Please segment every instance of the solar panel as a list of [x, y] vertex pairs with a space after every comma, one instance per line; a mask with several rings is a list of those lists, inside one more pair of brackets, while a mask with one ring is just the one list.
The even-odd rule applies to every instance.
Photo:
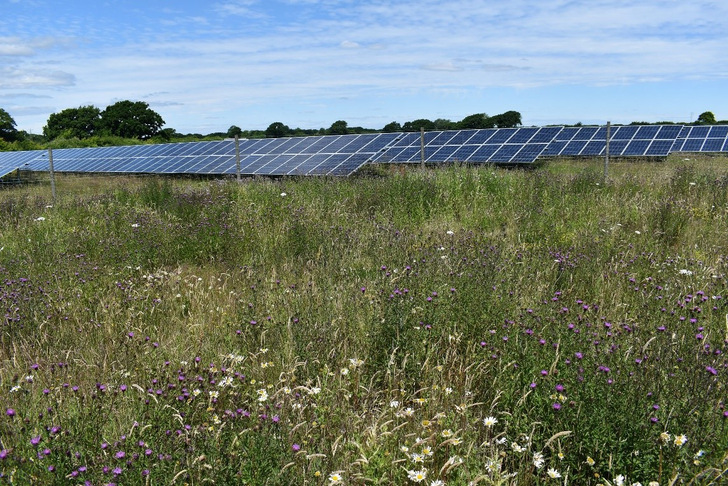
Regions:
[[[675, 137], [680, 133], [681, 127], [672, 125], [629, 125], [612, 127], [610, 134], [610, 155], [631, 157], [636, 156], [667, 156], [674, 148]], [[556, 135], [543, 153], [544, 156], [600, 156], [606, 154], [606, 127], [567, 127]]]
[[[424, 160], [428, 163], [462, 162], [483, 163], [529, 163], [534, 161], [546, 148], [555, 135], [561, 131], [563, 127], [551, 127], [545, 128], [529, 127], [522, 128], [485, 129], [435, 132], [429, 138], [425, 132]], [[414, 134], [407, 134], [388, 146], [383, 153], [375, 159], [376, 162], [417, 163], [422, 162], [422, 151], [420, 135]]]
[[672, 151], [679, 152], [724, 152], [728, 151], [727, 142], [728, 144], [728, 126], [722, 125], [716, 126], [697, 126], [683, 127], [677, 139], [672, 147]]
[[[422, 158], [422, 137], [419, 132], [383, 133], [239, 140], [242, 175], [324, 175], [343, 176], [351, 174], [367, 163], [420, 163]], [[601, 156], [605, 153], [607, 128], [603, 126], [569, 127], [551, 126], [512, 128], [433, 131], [424, 133], [424, 156], [427, 163], [463, 162], [508, 164], [533, 162], [541, 156]], [[62, 172], [160, 173], [175, 174], [233, 174], [237, 171], [235, 143], [231, 140], [92, 148], [58, 149], [53, 151], [55, 171]], [[665, 156], [672, 152], [728, 152], [728, 126], [628, 125], [611, 127], [610, 154], [616, 156]], [[0, 153], [0, 174], [6, 175], [19, 167], [42, 172], [49, 169], [47, 150]]]

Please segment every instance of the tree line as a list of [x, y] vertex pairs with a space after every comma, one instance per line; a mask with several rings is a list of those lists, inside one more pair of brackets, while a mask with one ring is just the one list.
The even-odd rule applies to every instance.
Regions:
[[[50, 146], [55, 148], [108, 145], [150, 142], [210, 140], [235, 137], [248, 138], [273, 138], [299, 136], [336, 135], [370, 133], [413, 132], [437, 130], [509, 128], [522, 126], [521, 114], [515, 110], [492, 116], [482, 113], [469, 115], [458, 121], [440, 118], [433, 120], [422, 118], [402, 123], [392, 121], [379, 130], [350, 125], [344, 120], [337, 120], [328, 128], [311, 129], [291, 128], [282, 122], [273, 122], [264, 130], [244, 130], [234, 124], [225, 132], [216, 132], [205, 135], [197, 133], [182, 134], [171, 128], [163, 128], [165, 123], [161, 115], [153, 110], [145, 102], [124, 100], [108, 106], [104, 110], [92, 105], [66, 109], [50, 115], [41, 136], [17, 130], [15, 121], [7, 111], [0, 107], [0, 150], [31, 150]], [[712, 112], [707, 111], [700, 114], [694, 123], [699, 125], [728, 124], [728, 120], [718, 121]], [[634, 122], [631, 124], [649, 124], [645, 122]], [[668, 124], [674, 122], [660, 122], [657, 124]]]

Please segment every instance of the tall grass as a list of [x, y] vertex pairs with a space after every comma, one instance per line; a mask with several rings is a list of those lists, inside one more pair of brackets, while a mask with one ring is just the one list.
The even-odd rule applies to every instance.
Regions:
[[503, 484], [719, 484], [728, 480], [728, 409], [726, 405], [728, 322], [726, 295], [728, 204], [726, 159], [612, 164], [610, 179], [604, 182], [599, 168], [576, 162], [552, 162], [531, 172], [487, 167], [454, 167], [359, 178], [215, 181], [59, 177], [57, 202], [44, 184], [0, 192], [0, 301], [4, 315], [0, 337], [0, 481], [16, 484], [202, 484]]

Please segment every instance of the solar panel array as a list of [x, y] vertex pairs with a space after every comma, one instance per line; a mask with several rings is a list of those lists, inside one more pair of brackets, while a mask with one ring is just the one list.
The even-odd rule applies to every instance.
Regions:
[[672, 152], [728, 152], [728, 125], [717, 125], [715, 126], [682, 126], [680, 132], [672, 147]]
[[[678, 125], [630, 125], [612, 127], [610, 135], [610, 156], [639, 156], [643, 157], [656, 156], [664, 157], [669, 154], [678, 135], [683, 127]], [[606, 154], [607, 127], [592, 127], [564, 127], [554, 139], [545, 152], [544, 156], [600, 156]]]
[[39, 155], [41, 151], [24, 151], [20, 152], [0, 152], [0, 178], [4, 177], [18, 169], [30, 169], [30, 167], [25, 164], [35, 159]]
[[[607, 130], [606, 126], [563, 127], [542, 127], [457, 130], [426, 132], [423, 140], [420, 133], [384, 133], [239, 140], [240, 174], [245, 175], [290, 175], [349, 176], [367, 163], [421, 163], [424, 143], [424, 162], [431, 164], [453, 162], [508, 164], [529, 164], [541, 157], [566, 156], [600, 156], [605, 154]], [[91, 148], [59, 149], [53, 151], [54, 169], [59, 172], [135, 173], [224, 175], [237, 173], [236, 149], [234, 140]], [[636, 125], [611, 127], [609, 147], [610, 155], [617, 157], [663, 157], [672, 152], [728, 152], [728, 126]], [[0, 178], [20, 168], [46, 172], [49, 167], [48, 152], [43, 150], [19, 152], [0, 152]]]
[[[465, 161], [475, 163], [530, 163], [536, 160], [547, 147], [554, 137], [564, 127], [483, 129], [430, 132], [424, 133], [424, 162], [429, 163], [443, 163], [457, 161]], [[422, 161], [422, 143], [420, 133], [407, 133], [398, 138], [382, 155], [376, 162], [418, 163]]]

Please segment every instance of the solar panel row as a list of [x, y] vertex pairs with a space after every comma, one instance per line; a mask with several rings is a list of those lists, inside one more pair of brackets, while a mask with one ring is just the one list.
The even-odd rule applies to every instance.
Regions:
[[[424, 162], [429, 163], [440, 163], [458, 161], [500, 163], [531, 163], [543, 152], [562, 127], [545, 127], [539, 128], [490, 129], [434, 132], [425, 132], [424, 143]], [[422, 142], [419, 134], [408, 132], [387, 149], [377, 161], [381, 162], [418, 163], [422, 161]]]
[[[675, 125], [654, 125], [638, 126], [630, 125], [613, 127], [610, 136], [610, 155], [617, 156], [667, 156], [671, 151], [674, 142], [682, 127]], [[565, 127], [554, 139], [544, 154], [548, 156], [597, 156], [604, 155], [606, 151], [606, 127]]]
[[[367, 163], [419, 163], [422, 159], [422, 141], [420, 133], [381, 133], [371, 134], [240, 140], [240, 172], [244, 175], [315, 175], [348, 176]], [[557, 156], [602, 156], [606, 150], [607, 126], [572, 127], [545, 127], [457, 130], [424, 133], [424, 162], [429, 163], [444, 163], [456, 161], [475, 163], [516, 164], [531, 163], [540, 157]], [[233, 174], [237, 172], [234, 140], [53, 150], [54, 170], [64, 172], [154, 173], [167, 174]], [[611, 127], [609, 149], [612, 156], [665, 156], [672, 152], [728, 152], [728, 126], [630, 125]], [[22, 152], [0, 152], [0, 178], [19, 168], [38, 171], [48, 171], [48, 151], [37, 150]]]

